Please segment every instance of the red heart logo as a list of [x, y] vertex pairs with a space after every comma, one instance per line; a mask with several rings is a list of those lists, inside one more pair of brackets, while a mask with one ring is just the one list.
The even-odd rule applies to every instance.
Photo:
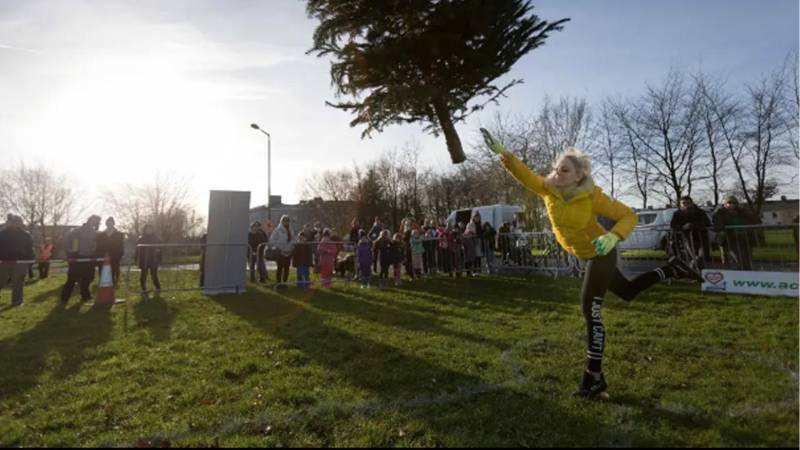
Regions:
[[724, 280], [724, 276], [722, 273], [718, 272], [709, 272], [705, 274], [705, 280], [715, 285]]

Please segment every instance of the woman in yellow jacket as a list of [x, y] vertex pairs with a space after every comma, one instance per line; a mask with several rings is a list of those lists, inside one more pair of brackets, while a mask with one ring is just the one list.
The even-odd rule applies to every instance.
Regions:
[[[487, 132], [482, 129], [487, 145], [500, 156], [503, 165], [519, 183], [543, 198], [556, 239], [566, 251], [587, 262], [581, 296], [582, 308], [587, 327], [587, 368], [575, 395], [587, 397], [594, 396], [604, 391], [607, 386], [602, 370], [605, 334], [601, 316], [601, 306], [607, 289], [629, 302], [638, 294], [658, 282], [671, 277], [685, 276], [694, 277], [690, 268], [673, 258], [668, 265], [641, 275], [632, 281], [625, 278], [616, 266], [616, 244], [630, 235], [638, 220], [636, 214], [626, 205], [610, 198], [592, 182], [589, 158], [580, 151], [572, 149], [563, 153], [554, 164], [552, 172], [546, 178], [535, 174], [521, 161], [508, 151]], [[610, 231], [606, 231], [597, 221], [598, 214], [613, 220], [617, 223]]]

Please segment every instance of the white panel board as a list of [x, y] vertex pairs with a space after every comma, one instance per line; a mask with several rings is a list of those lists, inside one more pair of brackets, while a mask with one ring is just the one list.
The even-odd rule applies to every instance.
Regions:
[[205, 281], [204, 292], [208, 294], [239, 293], [245, 292], [247, 277], [246, 267], [249, 220], [250, 192], [222, 191], [211, 191], [210, 194], [205, 264]]

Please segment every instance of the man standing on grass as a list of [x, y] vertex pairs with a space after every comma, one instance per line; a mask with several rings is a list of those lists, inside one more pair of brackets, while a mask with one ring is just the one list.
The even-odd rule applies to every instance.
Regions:
[[675, 212], [671, 221], [671, 228], [673, 232], [682, 236], [686, 247], [691, 250], [695, 261], [686, 261], [690, 264], [694, 262], [698, 271], [702, 271], [704, 267], [704, 263], [710, 261], [710, 249], [708, 237], [708, 229], [711, 225], [708, 215], [694, 203], [690, 196], [685, 196], [680, 199], [679, 210]]
[[735, 196], [728, 196], [723, 205], [714, 212], [712, 219], [714, 229], [717, 233], [717, 239], [720, 246], [723, 265], [739, 270], [749, 271], [752, 267], [752, 254], [751, 245], [754, 240], [749, 230], [742, 228], [742, 226], [759, 224], [760, 220], [747, 209], [740, 207], [738, 200]]
[[269, 239], [260, 222], [256, 221], [251, 224], [248, 236], [249, 256], [248, 260], [250, 272], [250, 281], [255, 284], [256, 278], [256, 271], [257, 269], [260, 283], [265, 283], [268, 279], [262, 244], [268, 243]]
[[[97, 234], [96, 247], [97, 245], [97, 258], [104, 258], [107, 253], [110, 258], [113, 283], [116, 288], [119, 284], [121, 260], [124, 255], [124, 247], [125, 235], [115, 228], [115, 221], [113, 217], [109, 217], [106, 221], [106, 230]], [[98, 262], [99, 270], [98, 275], [102, 274], [101, 270], [104, 262]]]
[[69, 233], [66, 239], [66, 249], [68, 260], [68, 277], [61, 293], [61, 303], [66, 305], [76, 283], [80, 285], [81, 301], [88, 301], [92, 299], [89, 288], [94, 276], [94, 272], [97, 244], [97, 234], [102, 218], [93, 214], [85, 224]]
[[30, 234], [24, 230], [24, 225], [22, 219], [16, 216], [10, 216], [6, 226], [0, 230], [0, 274], [0, 290], [6, 286], [10, 280], [12, 287], [12, 306], [20, 306], [24, 303], [23, 296], [23, 286], [28, 267], [33, 264], [22, 264], [17, 262], [25, 260], [31, 261], [34, 259], [33, 242]]

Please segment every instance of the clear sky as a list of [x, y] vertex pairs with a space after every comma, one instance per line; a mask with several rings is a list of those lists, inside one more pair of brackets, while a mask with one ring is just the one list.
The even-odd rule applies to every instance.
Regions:
[[[302, 180], [309, 174], [374, 159], [384, 150], [414, 140], [421, 146], [423, 163], [441, 168], [450, 164], [444, 141], [423, 134], [418, 126], [393, 127], [369, 140], [360, 140], [361, 129], [349, 128], [350, 115], [323, 105], [333, 98], [327, 62], [308, 55], [315, 23], [305, 15], [305, 3], [298, 0], [129, 0], [0, 0], [0, 165], [42, 162], [71, 175], [91, 198], [97, 195], [100, 186], [151, 180], [156, 171], [192, 177], [199, 212], [206, 214], [208, 189], [252, 190], [254, 206], [266, 200], [266, 138], [248, 126], [255, 121], [272, 134], [272, 192], [293, 203], [300, 199]], [[636, 95], [648, 82], [657, 84], [671, 66], [704, 70], [727, 77], [732, 86], [754, 81], [780, 64], [789, 52], [798, 50], [798, 0], [551, 0], [534, 2], [536, 14], [547, 20], [571, 17], [563, 32], [552, 34], [546, 45], [522, 58], [506, 78], [524, 78], [525, 84], [514, 87], [499, 108], [489, 108], [458, 127], [465, 145], [475, 141], [477, 124], [490, 122], [494, 112], [527, 114], [536, 110], [543, 96], [582, 96], [593, 102], [607, 95]]]

